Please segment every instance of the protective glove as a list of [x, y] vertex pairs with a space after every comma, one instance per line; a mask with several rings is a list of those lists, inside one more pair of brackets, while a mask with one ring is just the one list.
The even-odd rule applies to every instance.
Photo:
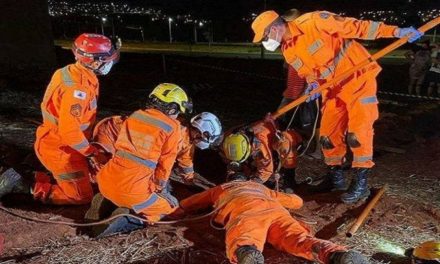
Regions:
[[422, 37], [424, 34], [423, 32], [419, 31], [413, 27], [409, 27], [405, 28], [399, 28], [394, 32], [394, 36], [398, 38], [409, 37], [408, 42], [411, 43], [412, 43]]
[[[312, 82], [308, 84], [306, 89], [305, 90], [304, 94], [308, 95], [309, 94], [314, 90], [318, 88], [319, 88], [319, 84], [316, 82]], [[320, 97], [321, 94], [320, 93], [316, 93], [312, 95], [311, 95], [307, 98], [306, 102], [309, 102], [315, 100]]]
[[168, 201], [172, 208], [178, 207], [179, 205], [179, 203], [176, 197], [174, 197], [171, 193], [171, 185], [168, 183], [166, 187], [161, 190], [161, 192], [157, 193], [157, 195], [163, 198]]
[[94, 178], [104, 165], [104, 163], [99, 162], [102, 161], [103, 158], [100, 156], [101, 154], [98, 149], [93, 146], [91, 146], [91, 148], [90, 155], [89, 153], [86, 157], [90, 168], [92, 173], [92, 182], [95, 182], [95, 178]]

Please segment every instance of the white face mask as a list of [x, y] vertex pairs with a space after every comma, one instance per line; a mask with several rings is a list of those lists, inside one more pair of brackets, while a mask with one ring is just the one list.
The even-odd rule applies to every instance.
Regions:
[[278, 30], [275, 37], [275, 39], [268, 38], [268, 40], [264, 41], [262, 41], [262, 44], [266, 50], [273, 52], [274, 51], [281, 45], [280, 41], [276, 40], [278, 39]]
[[103, 65], [98, 69], [97, 70], [97, 74], [102, 75], [107, 75], [110, 71], [114, 63], [115, 62], [111, 61], [109, 62], [108, 62]]
[[276, 40], [270, 39], [266, 40], [268, 41], [263, 41], [262, 43], [265, 49], [269, 51], [273, 52], [279, 47], [281, 43]]
[[209, 143], [205, 141], [200, 140], [196, 142], [195, 141], [195, 146], [200, 149], [203, 150], [207, 149], [211, 146], [210, 145]]

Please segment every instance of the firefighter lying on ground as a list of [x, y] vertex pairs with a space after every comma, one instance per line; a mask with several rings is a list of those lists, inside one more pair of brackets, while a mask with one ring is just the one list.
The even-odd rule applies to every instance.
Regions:
[[248, 264], [264, 264], [264, 259], [262, 252], [266, 241], [277, 249], [308, 260], [328, 264], [364, 264], [368, 263], [362, 255], [354, 251], [347, 251], [346, 247], [338, 245], [326, 240], [317, 239], [311, 235], [310, 230], [306, 225], [294, 219], [286, 209], [298, 209], [302, 207], [303, 203], [302, 199], [296, 195], [277, 192], [269, 189], [259, 182], [250, 180], [242, 173], [229, 174], [228, 182], [182, 200], [178, 209], [173, 213], [173, 217], [180, 218], [187, 214], [193, 214], [202, 209], [212, 207], [216, 210], [211, 220], [216, 224], [224, 227], [226, 234], [225, 240], [226, 246], [226, 254], [231, 263]]

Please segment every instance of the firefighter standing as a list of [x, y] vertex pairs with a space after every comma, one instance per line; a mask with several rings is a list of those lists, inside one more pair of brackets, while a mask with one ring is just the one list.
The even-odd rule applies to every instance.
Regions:
[[[308, 86], [305, 93], [317, 88], [323, 83], [348, 70], [359, 63], [368, 59], [370, 55], [364, 47], [352, 39], [371, 39], [396, 37], [400, 38], [408, 36], [411, 43], [420, 37], [422, 33], [413, 28], [402, 28], [386, 25], [381, 22], [357, 20], [353, 18], [339, 16], [330, 12], [322, 11], [306, 13], [291, 21], [287, 22], [274, 11], [265, 11], [254, 20], [252, 27], [255, 34], [253, 42], [261, 42], [267, 50], [274, 51], [281, 45], [281, 49], [286, 62], [294, 67], [300, 76], [306, 79]], [[325, 158], [325, 162], [329, 168], [327, 179], [328, 189], [339, 190], [345, 190], [345, 180], [341, 166], [345, 160], [346, 144], [350, 147], [353, 153], [352, 167], [356, 170], [356, 175], [347, 192], [342, 195], [342, 202], [352, 203], [369, 196], [369, 190], [367, 184], [367, 179], [373, 165], [373, 123], [378, 117], [376, 90], [376, 77], [381, 69], [377, 62], [372, 62], [345, 79], [337, 83], [322, 93], [323, 101], [320, 140]], [[320, 94], [313, 94], [310, 99], [316, 99]]]

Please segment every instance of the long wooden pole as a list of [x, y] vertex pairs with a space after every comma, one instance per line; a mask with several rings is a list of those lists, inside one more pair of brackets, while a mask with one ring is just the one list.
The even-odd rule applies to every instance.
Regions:
[[[376, 53], [369, 58], [360, 63], [349, 70], [337, 76], [324, 84], [317, 89], [313, 90], [310, 94], [301, 96], [301, 97], [279, 109], [270, 116], [274, 119], [276, 119], [284, 114], [307, 100], [307, 98], [316, 93], [321, 93], [325, 89], [329, 88], [335, 83], [339, 82], [343, 80], [351, 75], [355, 72], [372, 62], [375, 61], [406, 43], [409, 37], [405, 37], [400, 39], [399, 39]], [[422, 32], [425, 32], [431, 29], [440, 24], [440, 17], [437, 17], [420, 27], [418, 30]]]
[[352, 237], [353, 235], [364, 222], [367, 217], [371, 211], [376, 205], [379, 200], [382, 196], [388, 187], [388, 185], [384, 185], [369, 203], [366, 208], [365, 208], [361, 214], [353, 224], [349, 231], [346, 234], [347, 237]]

